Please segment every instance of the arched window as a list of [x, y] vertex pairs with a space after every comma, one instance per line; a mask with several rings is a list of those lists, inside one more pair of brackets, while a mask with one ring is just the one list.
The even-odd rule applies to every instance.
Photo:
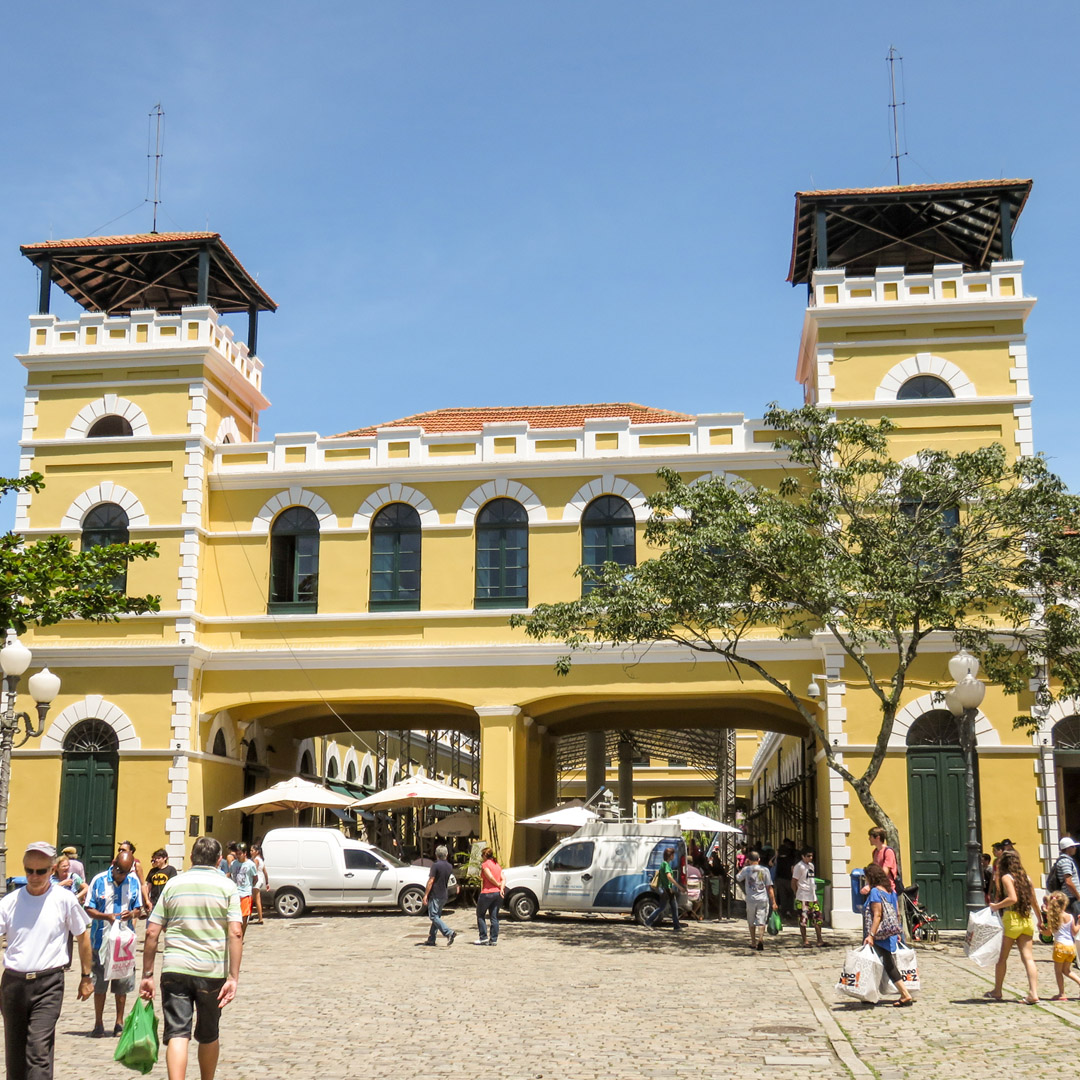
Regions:
[[107, 415], [94, 422], [87, 432], [86, 438], [124, 437], [133, 435], [133, 428], [127, 419], [119, 415]]
[[[582, 517], [582, 565], [599, 571], [605, 563], [612, 562], [624, 567], [636, 566], [636, 545], [634, 513], [629, 503], [623, 498], [613, 495], [602, 495], [589, 504]], [[590, 592], [594, 584], [587, 581], [583, 583], [583, 593]]]
[[1080, 716], [1074, 715], [1057, 722], [1052, 729], [1051, 736], [1054, 749], [1062, 751], [1080, 751]]
[[[129, 543], [129, 522], [128, 515], [121, 506], [113, 503], [103, 503], [93, 508], [86, 514], [82, 524], [81, 547], [84, 552], [94, 547]], [[126, 567], [112, 579], [111, 585], [114, 590], [121, 593], [126, 592]]]
[[923, 374], [914, 376], [906, 381], [897, 392], [896, 399], [902, 400], [954, 398], [953, 390], [945, 381], [936, 376]]
[[328, 779], [336, 779], [338, 776], [338, 766], [336, 758], [332, 757], [328, 757], [327, 762], [327, 769], [326, 774]]
[[372, 546], [371, 565], [370, 610], [419, 610], [421, 578], [421, 521], [417, 510], [409, 504], [397, 502], [386, 505], [376, 514], [371, 527]]
[[305, 750], [301, 758], [300, 767], [300, 772], [302, 776], [315, 776], [314, 758], [309, 750]]
[[76, 724], [67, 732], [63, 744], [63, 753], [93, 753], [116, 754], [119, 748], [118, 736], [110, 725], [99, 719], [87, 719]]
[[357, 769], [354, 761], [351, 760], [347, 762], [345, 778], [346, 782], [351, 784], [356, 782], [357, 774]]
[[227, 757], [228, 755], [226, 738], [223, 730], [219, 728], [216, 733], [211, 752], [214, 756]]
[[948, 710], [931, 710], [918, 718], [908, 729], [906, 740], [908, 746], [942, 746], [957, 747], [961, 746], [959, 722]]
[[476, 574], [475, 607], [526, 607], [528, 596], [528, 517], [525, 508], [515, 500], [507, 498], [495, 498], [483, 506], [476, 518]]
[[272, 523], [270, 535], [270, 590], [268, 610], [273, 612], [312, 613], [317, 611], [319, 547], [319, 522], [315, 514], [307, 507], [293, 506], [283, 511]]
[[374, 773], [370, 765], [366, 765], [364, 769], [361, 784], [365, 787], [372, 787], [374, 784]]

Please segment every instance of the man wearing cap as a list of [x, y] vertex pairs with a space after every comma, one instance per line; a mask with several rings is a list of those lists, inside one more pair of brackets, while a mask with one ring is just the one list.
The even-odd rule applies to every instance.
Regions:
[[0, 1011], [4, 1017], [6, 1073], [9, 1080], [52, 1080], [55, 1031], [62, 1005], [69, 933], [76, 937], [82, 973], [78, 988], [78, 1000], [86, 1000], [93, 992], [89, 919], [73, 894], [50, 879], [56, 850], [46, 842], [35, 842], [27, 846], [22, 862], [28, 884], [0, 899], [0, 932], [6, 936], [3, 977], [0, 981]]
[[134, 860], [130, 852], [124, 850], [117, 855], [108, 869], [95, 876], [91, 883], [86, 903], [86, 910], [92, 921], [91, 933], [95, 1002], [95, 1025], [92, 1033], [95, 1038], [105, 1036], [104, 1013], [106, 995], [110, 988], [115, 998], [116, 1014], [113, 1035], [119, 1035], [122, 1031], [127, 995], [135, 990], [135, 970], [125, 977], [106, 980], [103, 965], [99, 954], [105, 934], [106, 925], [121, 919], [134, 931], [133, 917], [143, 907], [142, 886], [133, 868]]
[[1068, 900], [1068, 911], [1075, 916], [1080, 910], [1080, 879], [1075, 862], [1078, 846], [1076, 841], [1067, 835], [1059, 840], [1059, 857], [1052, 872], [1056, 876], [1059, 890], [1064, 893]]
[[68, 858], [71, 871], [77, 874], [83, 881], [87, 881], [87, 877], [83, 862], [77, 857], [78, 851], [74, 845], [65, 846], [61, 851], [61, 855]]

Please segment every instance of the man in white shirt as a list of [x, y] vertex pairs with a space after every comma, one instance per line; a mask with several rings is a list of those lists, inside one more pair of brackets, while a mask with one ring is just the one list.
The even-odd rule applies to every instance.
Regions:
[[798, 911], [800, 932], [803, 947], [808, 946], [807, 933], [807, 924], [813, 924], [816, 934], [816, 943], [820, 948], [824, 945], [822, 933], [823, 915], [818, 901], [813, 860], [814, 851], [805, 847], [801, 853], [800, 861], [794, 865], [792, 872], [792, 882], [795, 887], [795, 906]]
[[69, 932], [76, 937], [82, 973], [77, 995], [79, 1000], [88, 1000], [93, 990], [89, 920], [73, 893], [50, 880], [56, 851], [44, 841], [29, 844], [22, 859], [28, 884], [0, 899], [0, 932], [6, 936], [3, 977], [0, 981], [0, 1004], [5, 1030], [6, 1074], [9, 1080], [52, 1080], [55, 1027], [61, 1011]]

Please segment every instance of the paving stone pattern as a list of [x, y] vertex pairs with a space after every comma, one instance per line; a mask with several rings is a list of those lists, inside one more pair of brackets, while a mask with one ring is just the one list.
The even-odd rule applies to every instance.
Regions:
[[[796, 929], [788, 928], [759, 954], [750, 951], [742, 922], [692, 924], [678, 936], [667, 929], [647, 931], [619, 918], [550, 917], [525, 925], [505, 921], [497, 948], [474, 948], [475, 924], [469, 912], [455, 912], [449, 920], [459, 933], [454, 947], [415, 947], [426, 935], [427, 920], [390, 913], [321, 914], [249, 927], [238, 999], [223, 1014], [220, 1080], [321, 1080], [462, 1077], [507, 1080], [685, 1080], [732, 1075], [744, 1080], [878, 1075], [882, 1080], [984, 1080], [1007, 1064], [1011, 1078], [1044, 1077], [1053, 1041], [1073, 1045], [1080, 1031], [1080, 1005], [1075, 1001], [1047, 1008], [985, 1002], [986, 975], [962, 960], [958, 942], [919, 952], [924, 989], [915, 1008], [870, 1007], [839, 998], [832, 989], [852, 934], [826, 931], [828, 949], [801, 949]], [[76, 1001], [73, 973], [58, 1028], [56, 1077], [66, 1080], [97, 1080], [134, 1075], [113, 1062], [114, 1039], [91, 1039], [92, 1005]], [[1048, 949], [1036, 950], [1044, 995], [1055, 993]], [[1020, 963], [1012, 961], [1008, 986], [1023, 985]], [[193, 1044], [188, 1076], [198, 1076]], [[153, 1074], [164, 1077], [164, 1053]]]

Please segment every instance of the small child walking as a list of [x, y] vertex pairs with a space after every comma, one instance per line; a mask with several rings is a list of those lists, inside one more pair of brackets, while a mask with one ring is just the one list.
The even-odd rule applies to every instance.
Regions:
[[1071, 969], [1076, 956], [1075, 938], [1078, 930], [1076, 919], [1066, 911], [1068, 899], [1062, 891], [1054, 891], [1047, 901], [1046, 918], [1047, 927], [1053, 935], [1053, 960], [1058, 989], [1057, 995], [1050, 1000], [1055, 1001], [1067, 1001], [1064, 980], [1067, 978], [1080, 985], [1080, 977]]

